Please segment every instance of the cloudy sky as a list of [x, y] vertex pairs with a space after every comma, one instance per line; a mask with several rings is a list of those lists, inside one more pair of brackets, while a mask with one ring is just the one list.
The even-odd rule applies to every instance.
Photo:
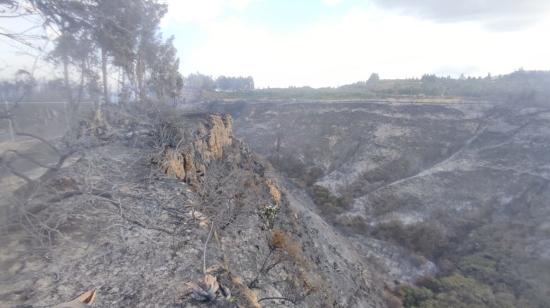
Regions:
[[[163, 0], [169, 3], [169, 12], [161, 24], [164, 36], [174, 35], [181, 62], [181, 72], [185, 75], [196, 72], [210, 75], [253, 76], [258, 87], [316, 86], [336, 86], [367, 79], [374, 71], [384, 78], [399, 78], [420, 77], [424, 72], [457, 77], [461, 74], [479, 76], [505, 74], [520, 68], [528, 69], [550, 70], [550, 0], [300, 0]], [[12, 76], [15, 69], [23, 68], [51, 78], [51, 66], [42, 61], [35, 63], [33, 57], [23, 56], [26, 52], [36, 54], [6, 39], [0, 41], [0, 76]], [[29, 22], [0, 19], [0, 30], [6, 28], [23, 31], [29, 27]]]
[[181, 60], [181, 70], [184, 74], [199, 72], [211, 75], [252, 75], [259, 87], [312, 86], [335, 86], [365, 79], [373, 72], [379, 73], [382, 78], [403, 78], [420, 76], [424, 73], [457, 76], [461, 74], [485, 76], [489, 72], [496, 74], [507, 73], [519, 68], [550, 70], [550, 0], [540, 0], [319, 0], [169, 0], [169, 12], [162, 24], [165, 35], [174, 35]]

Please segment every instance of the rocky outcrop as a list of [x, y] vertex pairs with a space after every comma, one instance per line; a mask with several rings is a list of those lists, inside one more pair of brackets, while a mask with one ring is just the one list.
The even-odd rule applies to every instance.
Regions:
[[231, 145], [233, 136], [232, 119], [230, 115], [224, 115], [223, 117], [218, 115], [210, 115], [210, 121], [211, 127], [208, 136], [208, 150], [211, 154], [213, 158], [217, 159], [221, 159], [223, 155], [223, 151], [224, 147]]
[[[168, 147], [158, 156], [153, 159], [167, 175], [175, 177], [188, 183], [197, 183], [206, 171], [207, 166], [211, 161], [222, 159], [225, 148], [233, 144], [233, 138], [232, 119], [230, 115], [215, 115], [208, 115], [207, 120], [198, 121], [196, 132], [191, 140], [187, 140], [182, 144], [178, 144], [176, 148]], [[184, 131], [178, 131], [179, 134], [184, 135]]]

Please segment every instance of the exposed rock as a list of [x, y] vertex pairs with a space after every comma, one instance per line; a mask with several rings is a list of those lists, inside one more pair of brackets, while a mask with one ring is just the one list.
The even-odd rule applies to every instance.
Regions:
[[231, 145], [233, 136], [232, 119], [230, 115], [225, 115], [222, 117], [218, 115], [210, 115], [210, 123], [211, 127], [208, 136], [208, 149], [212, 156], [216, 159], [221, 159], [223, 155], [223, 151], [224, 147]]
[[201, 121], [198, 125], [197, 132], [193, 140], [187, 140], [182, 144], [178, 144], [178, 148], [167, 148], [159, 157], [155, 157], [154, 161], [158, 163], [162, 169], [167, 175], [175, 177], [188, 183], [198, 183], [199, 177], [204, 175], [208, 164], [213, 160], [218, 160], [222, 159], [225, 148], [232, 145], [233, 141], [232, 120], [231, 115], [210, 115], [207, 121]]

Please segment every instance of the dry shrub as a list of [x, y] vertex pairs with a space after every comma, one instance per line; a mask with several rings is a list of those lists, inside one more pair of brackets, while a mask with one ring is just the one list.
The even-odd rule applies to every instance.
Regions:
[[274, 267], [283, 262], [290, 262], [290, 272], [296, 274], [286, 278], [286, 282], [289, 283], [289, 294], [284, 299], [294, 303], [304, 298], [312, 293], [319, 291], [322, 285], [320, 277], [311, 274], [308, 270], [308, 264], [298, 243], [291, 238], [287, 233], [279, 229], [273, 229], [268, 239], [269, 253], [265, 258], [255, 278], [248, 284], [248, 288], [256, 288], [261, 275], [267, 275]]
[[323, 280], [319, 277], [318, 276], [307, 272], [302, 270], [300, 271], [299, 272], [299, 280], [300, 280], [305, 291], [306, 296], [308, 295], [316, 292], [323, 288]]
[[185, 163], [183, 155], [172, 149], [168, 149], [160, 160], [160, 164], [161, 168], [166, 175], [175, 177], [182, 180], [184, 179], [186, 174], [185, 167]]
[[269, 243], [270, 249], [283, 251], [293, 263], [300, 267], [298, 270], [298, 280], [301, 286], [305, 289], [307, 294], [315, 292], [320, 289], [319, 277], [312, 276], [307, 270], [309, 267], [304, 256], [302, 249], [299, 244], [295, 241], [285, 232], [279, 229], [271, 230], [271, 237]]
[[259, 304], [258, 299], [255, 293], [242, 281], [241, 277], [240, 277], [229, 272], [228, 274], [229, 274], [231, 282], [235, 288], [243, 298], [244, 299], [246, 303], [245, 307], [257, 308], [261, 308], [261, 305]]
[[398, 297], [390, 292], [386, 290], [385, 289], [383, 296], [383, 298], [388, 308], [402, 308], [403, 306], [402, 300]]
[[277, 185], [273, 180], [269, 179], [265, 182], [269, 190], [269, 192], [273, 201], [276, 204], [274, 205], [279, 205], [281, 201], [281, 193]]
[[404, 225], [400, 220], [392, 220], [392, 221], [381, 224], [373, 231], [373, 235], [384, 240], [390, 240], [426, 257], [435, 258], [441, 254], [449, 245], [449, 238], [442, 228], [435, 222], [427, 221], [412, 225]]
[[283, 231], [279, 229], [276, 229], [272, 231], [270, 240], [269, 241], [269, 245], [271, 249], [281, 249], [285, 246], [286, 246], [287, 237], [284, 231]]
[[272, 231], [271, 238], [269, 244], [272, 249], [279, 249], [283, 251], [287, 252], [292, 255], [298, 254], [300, 251], [300, 249], [296, 242], [293, 241], [287, 234], [287, 233], [279, 229], [277, 229]]
[[271, 237], [269, 243], [270, 249], [275, 250], [279, 250], [283, 252], [291, 258], [296, 264], [306, 267], [307, 264], [304, 259], [303, 252], [298, 243], [291, 239], [287, 233], [279, 229], [272, 230]]
[[174, 118], [174, 115], [170, 114], [163, 114], [159, 116], [159, 120], [154, 124], [153, 135], [156, 149], [161, 149], [167, 147], [177, 148], [179, 143], [183, 140], [184, 136], [183, 135], [182, 128], [177, 126], [181, 119]]

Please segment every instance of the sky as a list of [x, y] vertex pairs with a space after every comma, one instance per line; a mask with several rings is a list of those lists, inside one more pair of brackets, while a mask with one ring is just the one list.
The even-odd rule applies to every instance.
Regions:
[[198, 72], [210, 75], [253, 76], [257, 87], [311, 86], [316, 87], [337, 86], [367, 79], [374, 71], [384, 78], [402, 78], [419, 77], [425, 73], [456, 77], [461, 74], [479, 76], [505, 74], [520, 68], [550, 70], [550, 1], [541, 0], [348, 0], [168, 0], [169, 12], [161, 24], [165, 36], [174, 35], [181, 62], [182, 74]]
[[[378, 73], [382, 79], [420, 77], [425, 73], [443, 76], [480, 76], [505, 74], [521, 68], [528, 70], [550, 70], [550, 0], [303, 0], [165, 0], [170, 8], [161, 25], [164, 37], [173, 35], [180, 59], [180, 70], [183, 75], [198, 72], [213, 76], [253, 76], [257, 88], [297, 86], [332, 87], [367, 80], [372, 73]], [[6, 39], [0, 41], [0, 76], [13, 76], [13, 71], [22, 68], [51, 76], [51, 67], [43, 61], [35, 61], [24, 53], [36, 54], [36, 50], [28, 50]], [[0, 29], [25, 30], [34, 21], [26, 22], [0, 18]]]

